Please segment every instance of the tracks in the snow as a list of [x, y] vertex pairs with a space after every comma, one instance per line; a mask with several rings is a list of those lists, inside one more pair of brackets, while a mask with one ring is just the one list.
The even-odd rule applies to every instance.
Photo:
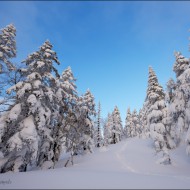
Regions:
[[128, 142], [126, 142], [116, 153], [115, 151], [115, 155], [118, 161], [122, 166], [122, 168], [130, 172], [141, 175], [151, 176], [168, 177], [177, 178], [183, 180], [188, 180], [186, 179], [190, 180], [190, 177], [185, 176], [181, 176], [171, 175], [161, 174], [149, 172], [141, 172], [136, 169], [132, 167], [126, 158], [125, 153], [127, 152], [126, 149], [128, 145]]

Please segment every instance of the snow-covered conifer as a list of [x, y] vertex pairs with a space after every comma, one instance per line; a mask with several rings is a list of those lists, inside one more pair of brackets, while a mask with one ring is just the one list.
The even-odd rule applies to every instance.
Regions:
[[20, 75], [18, 71], [18, 64], [13, 63], [11, 59], [16, 57], [16, 43], [15, 39], [16, 35], [16, 28], [11, 24], [4, 27], [6, 28], [1, 29], [0, 38], [0, 111], [3, 112], [9, 110], [9, 105], [12, 105], [15, 101], [15, 93], [10, 94], [12, 95], [7, 95], [6, 93], [6, 89], [13, 85], [15, 85], [20, 79]]
[[138, 131], [140, 128], [139, 124], [139, 120], [138, 115], [136, 109], [134, 109], [134, 112], [133, 110], [131, 117], [132, 115], [131, 122], [132, 120], [131, 127], [131, 137], [133, 137], [137, 136], [138, 132]]
[[146, 97], [146, 98], [143, 105], [141, 112], [141, 118], [140, 123], [142, 132], [142, 136], [145, 138], [151, 137], [150, 136], [150, 129], [148, 125], [148, 111], [151, 105], [148, 99], [148, 97]]
[[81, 141], [83, 144], [83, 149], [92, 152], [92, 149], [94, 145], [93, 140], [93, 131], [94, 123], [92, 119], [92, 116], [95, 116], [96, 114], [95, 106], [94, 97], [90, 91], [89, 88], [84, 95], [83, 98], [83, 103], [84, 103], [81, 109], [82, 109], [84, 120], [83, 128], [82, 133], [82, 137]]
[[156, 152], [158, 152], [162, 151], [163, 155], [161, 162], [166, 164], [170, 164], [170, 159], [169, 154], [167, 148], [167, 140], [166, 136], [167, 134], [165, 125], [163, 123], [164, 114], [163, 112], [166, 106], [165, 103], [165, 95], [162, 87], [159, 85], [157, 77], [155, 73], [151, 67], [149, 67], [149, 78], [148, 83], [147, 96], [151, 106], [150, 107], [148, 111], [148, 123], [150, 130], [151, 136], [154, 141], [155, 148]]
[[[176, 124], [176, 133], [178, 136], [178, 141], [179, 143], [181, 138], [182, 139], [186, 141], [187, 147], [186, 152], [187, 150], [187, 154], [190, 154], [190, 103], [190, 61], [189, 59], [184, 57], [180, 52], [175, 52], [176, 61], [174, 65], [173, 69], [176, 74], [177, 81], [176, 82], [176, 88], [174, 92], [175, 94], [175, 98], [174, 96], [173, 100], [170, 105], [170, 112]], [[185, 133], [185, 140], [183, 137]]]
[[94, 136], [95, 140], [95, 146], [97, 147], [101, 147], [103, 143], [103, 140], [101, 132], [101, 106], [100, 101], [98, 105], [97, 118], [96, 124], [95, 128], [96, 126], [95, 131], [95, 138]]
[[147, 110], [146, 103], [144, 103], [142, 109], [140, 109], [139, 114], [139, 129], [140, 137], [145, 138], [149, 136], [149, 132], [148, 131], [150, 130], [147, 130]]
[[112, 140], [112, 133], [113, 121], [112, 116], [109, 112], [107, 118], [105, 125], [104, 126], [104, 145], [106, 145], [106, 146], [110, 144], [111, 144]]
[[123, 133], [123, 130], [122, 123], [119, 110], [117, 106], [116, 105], [112, 114], [113, 123], [112, 130], [112, 143], [115, 144], [119, 142], [120, 141], [121, 141]]
[[58, 103], [58, 108], [59, 112], [57, 120], [58, 122], [57, 126], [54, 131], [54, 138], [56, 138], [56, 144], [54, 149], [55, 153], [55, 158], [57, 162], [58, 160], [63, 146], [65, 146], [67, 152], [71, 150], [71, 142], [75, 136], [74, 122], [75, 118], [75, 111], [76, 109], [78, 96], [76, 88], [77, 88], [75, 82], [76, 80], [73, 75], [72, 71], [70, 67], [68, 67], [68, 68], [64, 70], [60, 78], [57, 82], [58, 83], [56, 93], [56, 95]]
[[72, 128], [76, 131], [72, 134], [75, 134], [75, 138], [72, 139], [74, 140], [71, 140], [73, 156], [75, 154], [79, 154], [83, 153], [87, 151], [91, 152], [93, 151], [94, 143], [93, 139], [94, 139], [93, 135], [94, 127], [94, 123], [92, 117], [96, 115], [95, 106], [94, 97], [90, 91], [89, 89], [88, 89], [85, 94], [79, 97], [78, 98], [74, 116], [73, 115], [74, 121], [73, 126]]
[[128, 138], [131, 137], [131, 133], [132, 119], [130, 108], [128, 108], [126, 117], [125, 122], [124, 132], [126, 137]]
[[[176, 61], [174, 65], [173, 69], [176, 74], [177, 81], [176, 82], [176, 88], [174, 92], [175, 93], [174, 97], [175, 96], [171, 101], [170, 106], [170, 114], [172, 114], [172, 117], [177, 126], [176, 127], [177, 135], [179, 136], [177, 137], [178, 143], [186, 127], [185, 126], [185, 108], [187, 103], [186, 100], [185, 94], [186, 90], [188, 90], [188, 84], [186, 81], [185, 76], [185, 72], [186, 70], [189, 66], [189, 60], [183, 56], [180, 52], [175, 52]], [[188, 92], [187, 95], [188, 97]]]
[[167, 137], [167, 147], [170, 149], [175, 148], [178, 140], [179, 139], [176, 132], [177, 132], [176, 127], [176, 119], [171, 108], [172, 108], [173, 104], [172, 102], [174, 102], [175, 94], [176, 85], [173, 79], [171, 79], [167, 82], [167, 86], [165, 100], [167, 106], [168, 107], [164, 108], [163, 121], [163, 123], [166, 127], [167, 134], [166, 139]]
[[7, 90], [9, 94], [12, 90], [16, 92], [17, 102], [12, 107], [10, 111], [6, 113], [6, 117], [2, 120], [6, 122], [6, 129], [4, 132], [1, 143], [4, 145], [1, 149], [4, 155], [5, 162], [1, 165], [1, 172], [14, 171], [26, 171], [29, 165], [36, 165], [47, 168], [52, 168], [54, 164], [52, 160], [54, 155], [51, 147], [54, 145], [54, 140], [52, 137], [52, 127], [55, 127], [55, 122], [54, 115], [56, 111], [54, 86], [55, 86], [55, 80], [51, 72], [55, 71], [57, 76], [59, 75], [53, 65], [54, 61], [59, 64], [56, 54], [52, 49], [52, 46], [48, 40], [40, 47], [39, 51], [30, 54], [24, 62], [25, 62], [28, 67], [21, 70], [22, 74], [27, 79], [18, 83]]
[[15, 39], [16, 35], [16, 29], [13, 24], [9, 24], [11, 25], [7, 25], [5, 28], [1, 29], [0, 38], [0, 73], [2, 73], [13, 70], [14, 68], [13, 64], [11, 63], [10, 59], [16, 57], [16, 43]]

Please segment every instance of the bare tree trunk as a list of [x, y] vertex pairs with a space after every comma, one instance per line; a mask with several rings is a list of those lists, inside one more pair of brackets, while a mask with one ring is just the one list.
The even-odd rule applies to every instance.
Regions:
[[67, 167], [68, 164], [70, 160], [70, 157], [65, 164], [64, 166]]

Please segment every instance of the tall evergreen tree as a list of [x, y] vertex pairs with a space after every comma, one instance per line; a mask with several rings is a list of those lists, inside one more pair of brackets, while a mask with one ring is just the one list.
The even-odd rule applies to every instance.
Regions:
[[175, 92], [176, 86], [176, 85], [173, 79], [170, 79], [167, 83], [167, 88], [166, 92], [165, 101], [167, 105], [167, 106], [164, 110], [164, 115], [163, 122], [166, 127], [167, 135], [167, 145], [169, 149], [171, 149], [175, 148], [178, 141], [177, 131], [176, 128], [175, 117], [173, 117], [173, 114], [171, 108], [172, 102], [174, 101], [175, 95], [174, 90]]
[[101, 147], [102, 145], [103, 140], [101, 132], [101, 106], [100, 101], [98, 105], [97, 119], [97, 123], [95, 133], [95, 146], [97, 147]]
[[92, 152], [93, 151], [94, 143], [93, 139], [94, 139], [93, 135], [93, 131], [94, 123], [92, 117], [96, 115], [95, 106], [94, 97], [90, 91], [89, 88], [84, 95], [80, 97], [79, 98], [78, 103], [78, 107], [76, 111], [76, 123], [74, 123], [78, 126], [80, 137], [78, 144], [76, 145], [76, 149], [75, 153], [78, 154], [88, 151]]
[[72, 146], [73, 143], [75, 138], [80, 135], [76, 132], [76, 129], [74, 123], [75, 117], [75, 113], [77, 105], [78, 96], [76, 88], [77, 88], [75, 82], [76, 80], [73, 75], [72, 71], [70, 67], [68, 67], [68, 68], [64, 70], [62, 74], [60, 79], [58, 81], [58, 87], [56, 92], [56, 96], [58, 100], [58, 107], [59, 113], [57, 118], [58, 122], [57, 126], [54, 131], [54, 136], [57, 140], [55, 145], [54, 150], [56, 153], [55, 159], [57, 162], [59, 158], [61, 153], [62, 147], [65, 147], [66, 151], [71, 151], [73, 147]]
[[[178, 144], [181, 140], [181, 138], [186, 141], [187, 147], [186, 151], [189, 155], [190, 153], [190, 115], [190, 96], [189, 98], [190, 92], [190, 74], [189, 76], [190, 71], [189, 67], [190, 63], [189, 59], [184, 57], [180, 52], [176, 52], [175, 54], [176, 60], [173, 69], [176, 74], [177, 81], [176, 82], [175, 89], [174, 93], [175, 93], [174, 97], [171, 101], [170, 106], [170, 113], [172, 116], [173, 120], [176, 125], [177, 134], [178, 134], [177, 140]], [[185, 139], [183, 139], [184, 134], [186, 135]]]
[[6, 125], [1, 137], [1, 152], [3, 152], [4, 157], [1, 163], [1, 172], [14, 171], [26, 171], [30, 165], [52, 168], [54, 164], [52, 160], [53, 154], [52, 147], [54, 143], [54, 139], [52, 137], [52, 127], [55, 127], [54, 113], [56, 108], [54, 93], [55, 80], [52, 74], [54, 70], [58, 78], [58, 74], [56, 70], [53, 66], [53, 62], [59, 64], [56, 53], [52, 50], [52, 46], [48, 40], [40, 47], [39, 51], [35, 52], [27, 57], [28, 58], [24, 61], [28, 67], [26, 69], [22, 69], [22, 73], [26, 78], [26, 80], [18, 83], [7, 91], [9, 93], [13, 90], [16, 92], [17, 102], [13, 105], [11, 110], [3, 115], [1, 118]]
[[183, 88], [183, 84], [185, 87], [186, 82], [182, 79], [184, 79], [183, 74], [188, 67], [189, 63], [187, 59], [179, 52], [177, 52], [175, 53], [176, 61], [173, 68], [173, 69], [176, 74], [176, 79], [177, 77], [176, 85], [175, 83], [171, 86], [170, 91], [169, 109], [169, 113], [171, 117], [171, 123], [175, 129], [176, 131], [177, 138], [176, 139], [176, 143], [179, 144], [181, 137], [184, 132], [185, 128], [185, 104], [187, 103], [185, 99], [185, 94]]
[[149, 101], [151, 105], [148, 112], [148, 124], [150, 129], [152, 140], [153, 138], [156, 152], [161, 152], [162, 150], [163, 156], [162, 160], [160, 160], [161, 163], [170, 164], [170, 159], [167, 147], [167, 140], [166, 136], [167, 136], [166, 128], [163, 123], [162, 121], [164, 117], [163, 115], [163, 111], [166, 106], [165, 103], [165, 95], [163, 90], [161, 86], [159, 85], [157, 77], [155, 73], [151, 67], [149, 67], [149, 78], [148, 83], [147, 96]]

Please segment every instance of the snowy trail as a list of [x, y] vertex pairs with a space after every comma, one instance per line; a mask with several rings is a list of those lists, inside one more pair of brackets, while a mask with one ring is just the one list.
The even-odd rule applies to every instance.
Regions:
[[125, 168], [129, 171], [133, 173], [140, 174], [142, 173], [140, 173], [129, 165], [127, 160], [125, 159], [124, 152], [126, 152], [126, 147], [127, 149], [128, 142], [126, 142], [120, 149], [119, 151], [115, 153], [117, 157], [119, 162], [123, 165], [123, 168]]
[[142, 172], [135, 168], [129, 165], [129, 163], [127, 159], [126, 158], [126, 152], [128, 152], [127, 148], [129, 143], [129, 142], [126, 141], [124, 145], [118, 150], [119, 151], [115, 153], [117, 157], [119, 162], [124, 166], [122, 167], [129, 171], [136, 174], [145, 175], [150, 176], [150, 175], [154, 176], [167, 177], [175, 178], [183, 180], [190, 180], [190, 177], [186, 176], [172, 175], [161, 174], [150, 172]]
[[[70, 189], [112, 189], [143, 188], [150, 189], [155, 188], [190, 189], [190, 165], [189, 161], [178, 155], [184, 155], [179, 152], [177, 156], [173, 155], [176, 165], [168, 166], [157, 165], [153, 150], [148, 140], [142, 140], [135, 138], [137, 139], [130, 139], [119, 143], [115, 145], [111, 145], [107, 147], [103, 147], [95, 150], [94, 154], [89, 154], [85, 156], [79, 156], [74, 159], [75, 165], [65, 168], [63, 166], [66, 160], [62, 159], [57, 165], [57, 168], [53, 170], [41, 171], [35, 171], [24, 173], [12, 173], [0, 174], [0, 188], [7, 189], [16, 188], [23, 189], [40, 188], [49, 189], [53, 188]], [[1, 181], [11, 180], [11, 184], [3, 185]], [[185, 163], [182, 166], [181, 163]]]

